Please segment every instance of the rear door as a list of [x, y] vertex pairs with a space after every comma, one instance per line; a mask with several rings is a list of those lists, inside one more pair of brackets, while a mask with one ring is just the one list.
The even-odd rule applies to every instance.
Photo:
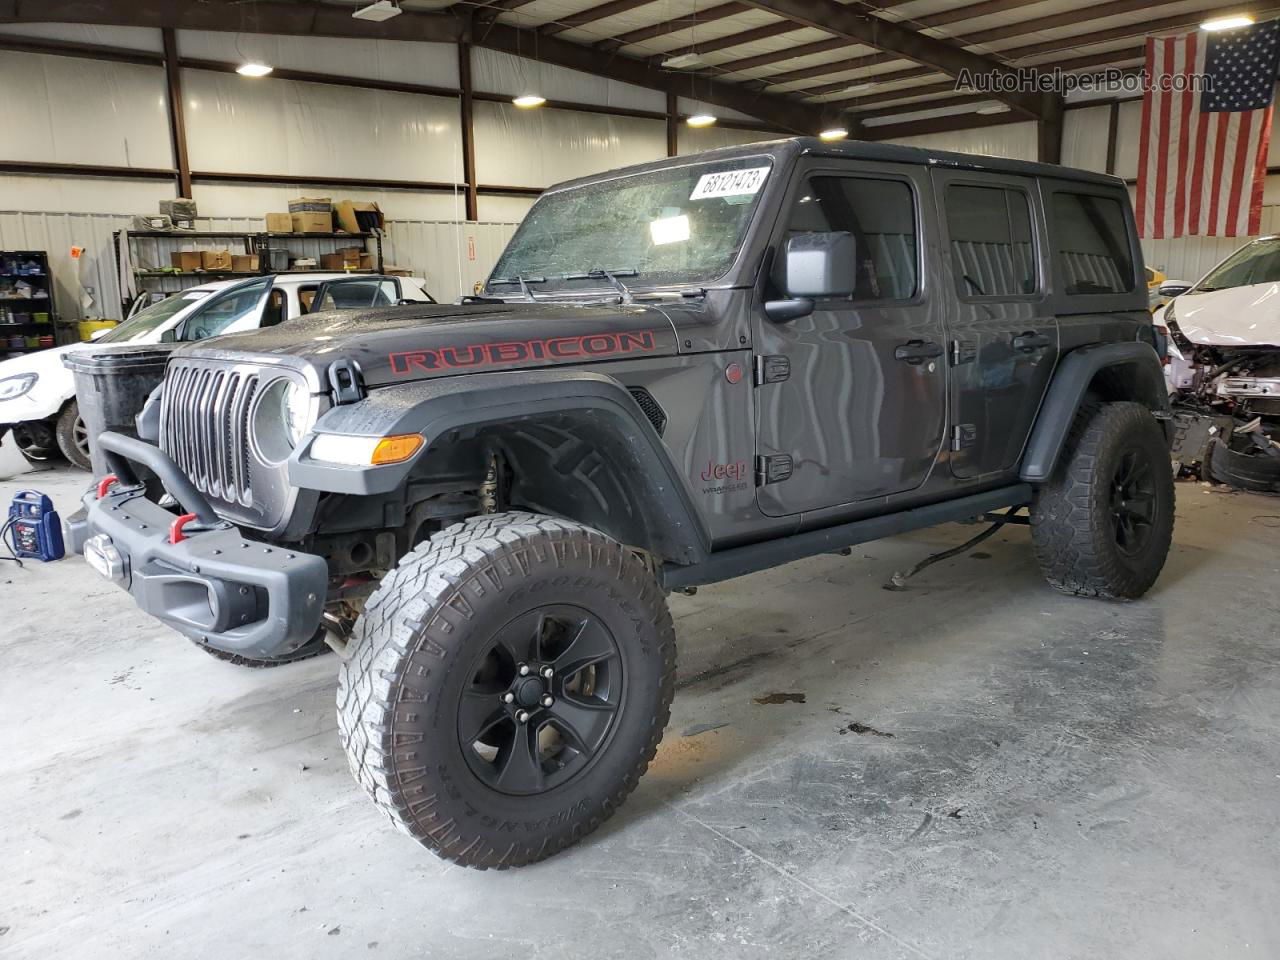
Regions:
[[965, 478], [1007, 471], [1016, 465], [1050, 378], [1059, 350], [1058, 324], [1046, 298], [1044, 278], [1047, 274], [1041, 203], [1034, 179], [955, 170], [934, 170], [933, 177], [943, 233], [942, 242], [948, 267], [947, 362], [950, 367], [951, 414], [947, 442], [952, 474]]
[[847, 231], [855, 236], [857, 261], [848, 265], [857, 280], [854, 296], [817, 300], [811, 315], [777, 324], [758, 312], [756, 340], [759, 465], [790, 465], [790, 476], [759, 485], [756, 499], [765, 514], [783, 516], [882, 497], [921, 486], [937, 458], [945, 424], [944, 327], [931, 297], [923, 262], [933, 215], [928, 172], [923, 166], [877, 163], [838, 164], [817, 160], [802, 166], [792, 185], [773, 238], [774, 265], [767, 297], [786, 295], [784, 248], [789, 237], [812, 232]]

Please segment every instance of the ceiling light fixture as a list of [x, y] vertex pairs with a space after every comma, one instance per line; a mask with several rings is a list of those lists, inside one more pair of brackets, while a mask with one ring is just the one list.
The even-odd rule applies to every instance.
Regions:
[[274, 68], [272, 66], [257, 62], [250, 61], [243, 64], [236, 68], [236, 72], [241, 75], [248, 77], [263, 77], [272, 73]]
[[824, 141], [834, 141], [847, 138], [848, 134], [848, 129], [841, 127], [833, 127], [819, 132], [819, 138]]
[[868, 90], [877, 85], [874, 81], [863, 81], [849, 86], [844, 89], [843, 93], [856, 93]]
[[699, 128], [712, 126], [716, 123], [717, 119], [714, 115], [708, 114], [695, 114], [687, 118], [686, 123], [691, 127]]
[[356, 10], [352, 14], [352, 18], [366, 20], [372, 22], [382, 22], [397, 16], [403, 12], [395, 0], [379, 0], [373, 3]]
[[1200, 25], [1200, 29], [1207, 31], [1217, 31], [1228, 30], [1251, 25], [1256, 21], [1252, 16], [1246, 14], [1213, 19], [1204, 21]]
[[671, 70], [682, 69], [692, 67], [702, 63], [702, 57], [696, 53], [687, 53], [672, 57], [661, 62], [661, 68]]
[[1001, 103], [985, 104], [977, 108], [976, 112], [981, 115], [993, 115], [1007, 113], [1011, 109], [1009, 105]]
[[513, 98], [512, 103], [517, 107], [523, 109], [532, 109], [546, 104], [546, 99], [539, 95], [530, 93]]

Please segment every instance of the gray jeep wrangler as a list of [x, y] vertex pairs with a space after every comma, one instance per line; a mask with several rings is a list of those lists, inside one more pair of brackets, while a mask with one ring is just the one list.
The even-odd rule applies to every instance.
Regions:
[[248, 666], [282, 665], [335, 647], [341, 656], [338, 725], [356, 778], [399, 827], [443, 857], [477, 868], [530, 864], [581, 839], [620, 806], [652, 759], [667, 722], [676, 670], [675, 636], [665, 594], [930, 525], [1027, 508], [1036, 555], [1050, 585], [1071, 594], [1117, 600], [1140, 597], [1158, 577], [1171, 541], [1174, 497], [1166, 428], [1168, 404], [1128, 197], [1122, 181], [1067, 168], [874, 144], [796, 139], [670, 159], [555, 186], [538, 199], [479, 294], [458, 303], [311, 315], [250, 336], [230, 335], [178, 349], [139, 422], [140, 439], [107, 432], [95, 438], [113, 473], [96, 481], [70, 525], [73, 545], [150, 613], [219, 658]]

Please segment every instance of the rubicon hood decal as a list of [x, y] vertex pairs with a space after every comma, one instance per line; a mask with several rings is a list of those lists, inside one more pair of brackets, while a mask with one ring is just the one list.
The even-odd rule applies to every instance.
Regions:
[[524, 364], [537, 361], [604, 358], [624, 354], [654, 352], [658, 347], [658, 339], [653, 331], [629, 331], [616, 333], [607, 332], [495, 343], [483, 343], [394, 352], [388, 356], [391, 373], [400, 376], [415, 376], [433, 371]]
[[650, 305], [583, 305], [541, 301], [490, 304], [418, 305], [306, 315], [261, 331], [213, 338], [179, 349], [185, 355], [252, 361], [256, 355], [266, 361], [288, 357], [314, 368], [319, 383], [327, 383], [329, 366], [338, 359], [355, 362], [366, 387], [497, 370], [592, 364], [636, 358], [676, 355], [680, 343], [668, 313]]

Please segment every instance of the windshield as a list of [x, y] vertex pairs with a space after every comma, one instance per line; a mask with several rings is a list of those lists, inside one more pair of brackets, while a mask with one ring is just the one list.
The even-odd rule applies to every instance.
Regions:
[[178, 313], [192, 306], [192, 304], [209, 296], [211, 291], [199, 290], [190, 290], [167, 298], [143, 310], [97, 339], [94, 343], [125, 343], [139, 339], [159, 328]]
[[1191, 292], [1206, 292], [1255, 284], [1280, 282], [1280, 238], [1268, 238], [1248, 244], [1236, 251], [1195, 286]]
[[554, 289], [619, 288], [615, 280], [622, 277], [626, 287], [706, 283], [724, 276], [734, 261], [771, 169], [771, 160], [759, 156], [699, 163], [600, 181], [546, 195], [534, 205], [502, 255], [486, 285], [487, 292], [498, 295], [536, 297]]

